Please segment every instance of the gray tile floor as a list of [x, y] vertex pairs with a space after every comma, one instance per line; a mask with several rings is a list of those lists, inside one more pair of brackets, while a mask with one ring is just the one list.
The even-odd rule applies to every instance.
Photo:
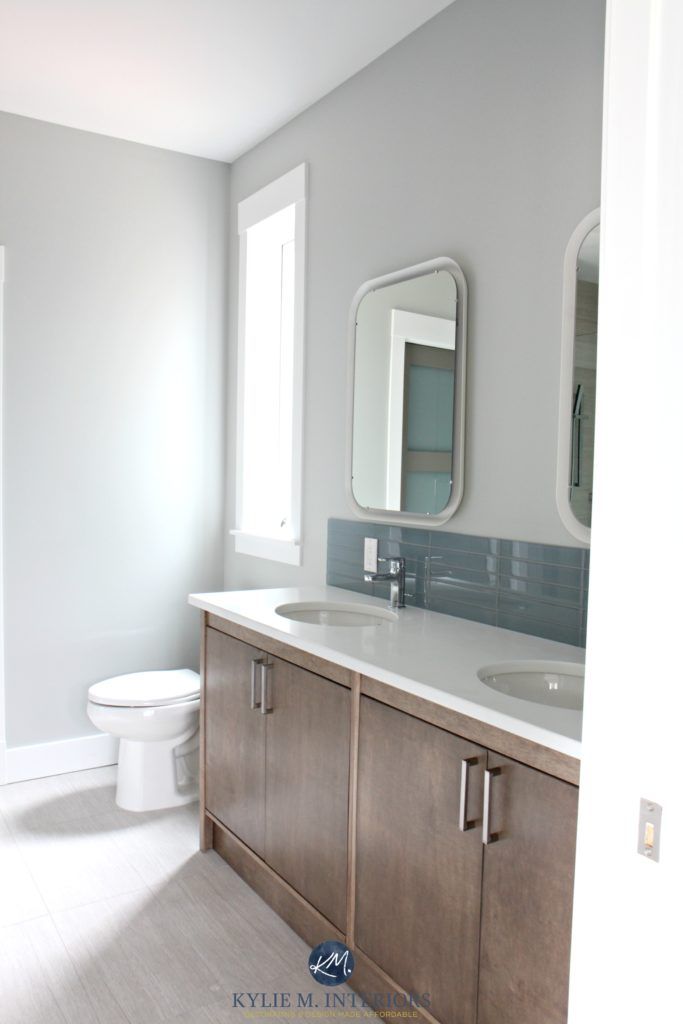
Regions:
[[[250, 1019], [245, 1011], [232, 1006], [232, 992], [310, 992], [313, 986], [307, 967], [308, 947], [213, 853], [198, 853], [197, 806], [137, 815], [117, 809], [114, 800], [115, 768], [104, 768], [0, 787], [0, 1019], [3, 1024], [155, 1024], [161, 1020], [182, 1024], [233, 1024]], [[292, 1019], [289, 1013], [259, 1012], [256, 1019]]]

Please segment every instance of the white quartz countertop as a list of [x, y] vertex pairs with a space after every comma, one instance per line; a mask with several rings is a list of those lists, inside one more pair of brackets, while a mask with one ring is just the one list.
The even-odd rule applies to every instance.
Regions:
[[584, 652], [579, 648], [414, 607], [400, 609], [397, 622], [387, 621], [378, 626], [336, 626], [309, 624], [288, 619], [275, 612], [279, 605], [297, 602], [328, 601], [386, 608], [386, 602], [339, 588], [326, 586], [238, 591], [190, 595], [190, 604], [236, 624], [241, 625], [315, 655], [567, 755], [580, 759], [582, 712], [541, 705], [499, 693], [478, 680], [477, 671], [483, 667], [509, 661], [548, 660], [583, 664]]

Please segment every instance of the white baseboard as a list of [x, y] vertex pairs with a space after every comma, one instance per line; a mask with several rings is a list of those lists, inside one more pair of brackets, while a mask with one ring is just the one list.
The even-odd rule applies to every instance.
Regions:
[[[65, 740], [18, 747], [8, 747], [4, 752], [4, 776], [0, 775], [0, 783], [11, 783], [115, 764], [118, 760], [118, 740], [108, 734], [98, 733], [87, 736]], [[0, 770], [2, 767], [2, 751], [0, 751]]]

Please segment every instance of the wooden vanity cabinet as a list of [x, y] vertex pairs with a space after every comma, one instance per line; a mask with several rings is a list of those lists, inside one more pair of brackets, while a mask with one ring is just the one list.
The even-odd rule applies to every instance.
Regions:
[[[364, 696], [360, 703], [356, 859], [356, 946], [410, 995], [429, 994], [429, 1014], [444, 1024], [566, 1024], [567, 996], [578, 788], [467, 741], [441, 728]], [[462, 798], [466, 791], [467, 830], [461, 832]], [[466, 790], [461, 787], [464, 759], [470, 760]], [[483, 797], [485, 780], [489, 790], [488, 815], [484, 816]], [[484, 825], [490, 842], [484, 843]]]
[[[205, 645], [205, 808], [342, 932], [345, 928], [347, 893], [347, 847], [351, 692], [345, 687], [278, 658], [216, 630], [207, 627]], [[266, 714], [259, 705], [262, 663], [267, 665]], [[252, 663], [256, 674], [252, 701]]]
[[266, 719], [251, 707], [250, 679], [252, 662], [263, 657], [259, 650], [214, 629], [207, 629], [205, 643], [204, 699], [206, 808], [259, 856], [263, 856], [265, 849], [265, 814], [266, 768], [265, 753]]
[[271, 694], [272, 713], [267, 716], [266, 763], [266, 862], [342, 932], [346, 931], [348, 839], [348, 810], [351, 696], [348, 688], [279, 659], [273, 659]]
[[[417, 997], [422, 1024], [566, 1024], [578, 789], [578, 763], [572, 758], [231, 623], [229, 633], [211, 615], [205, 620], [201, 720], [203, 848], [212, 845], [311, 946], [331, 937], [346, 942], [356, 952], [356, 969], [349, 983], [363, 993], [394, 992], [400, 1006], [405, 994]], [[262, 663], [266, 714], [260, 708]]]
[[[362, 697], [360, 712], [356, 861], [356, 919], [355, 940], [357, 947], [411, 995], [429, 997], [429, 1011], [437, 1020], [454, 1024], [475, 1024], [476, 1016], [482, 864], [481, 821], [481, 796], [486, 750], [452, 734], [367, 697]], [[471, 759], [468, 783], [468, 818], [479, 824], [462, 832], [459, 827], [461, 766], [463, 759]]]
[[499, 838], [485, 847], [483, 867], [478, 1024], [565, 1024], [567, 1019], [569, 967], [577, 821], [578, 787], [489, 751], [487, 765], [490, 772], [490, 829]]

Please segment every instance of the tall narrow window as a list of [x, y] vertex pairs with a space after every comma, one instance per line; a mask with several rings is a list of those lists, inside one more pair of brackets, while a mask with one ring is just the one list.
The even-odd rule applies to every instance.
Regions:
[[236, 551], [293, 564], [301, 564], [301, 517], [303, 345], [305, 238], [306, 164], [301, 165], [238, 204], [238, 228], [240, 236], [240, 301], [238, 387], [237, 529], [233, 531]]

